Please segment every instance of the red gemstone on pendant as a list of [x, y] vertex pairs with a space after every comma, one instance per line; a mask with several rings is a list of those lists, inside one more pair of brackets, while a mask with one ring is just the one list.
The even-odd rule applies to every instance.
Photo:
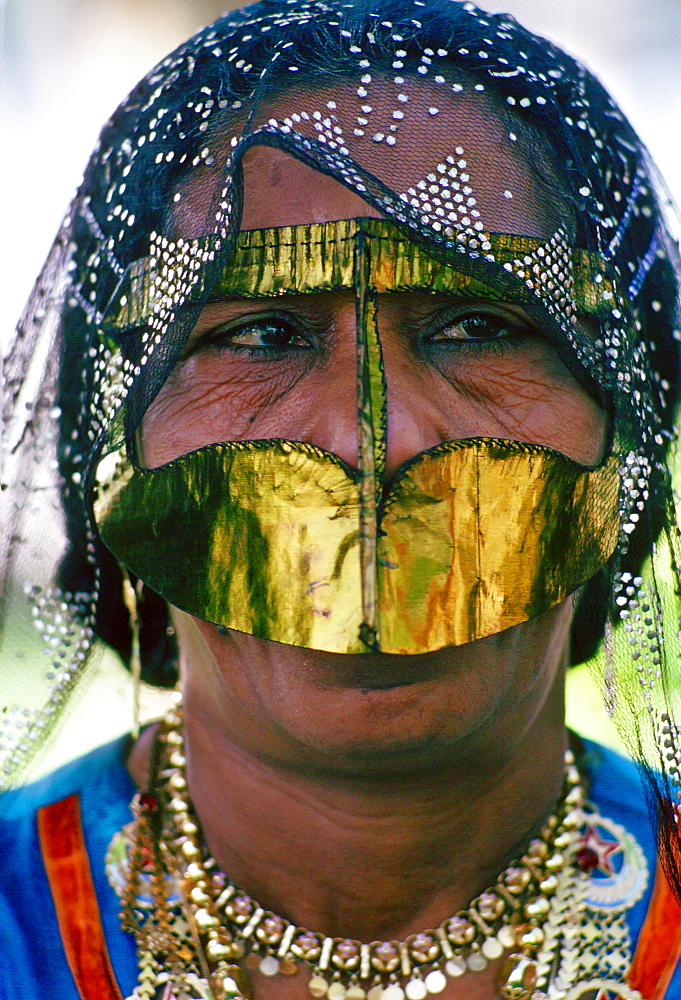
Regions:
[[141, 847], [141, 869], [146, 872], [153, 871], [155, 864], [155, 853], [151, 847], [143, 844]]
[[140, 807], [147, 812], [154, 812], [158, 811], [159, 805], [157, 798], [149, 792], [140, 792], [139, 799]]
[[598, 866], [599, 860], [597, 852], [593, 849], [587, 846], [584, 846], [576, 852], [576, 859], [580, 868], [585, 871], [590, 871], [594, 869]]

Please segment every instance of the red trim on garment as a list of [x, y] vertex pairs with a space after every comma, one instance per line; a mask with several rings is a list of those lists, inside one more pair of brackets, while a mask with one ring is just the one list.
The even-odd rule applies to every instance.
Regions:
[[105, 940], [80, 818], [80, 804], [78, 795], [73, 795], [38, 810], [37, 819], [41, 852], [55, 908], [65, 954], [81, 1000], [123, 1000], [113, 972]]
[[668, 987], [681, 956], [681, 905], [674, 894], [658, 861], [652, 897], [644, 923], [640, 933], [628, 979], [630, 985], [641, 993], [645, 1000], [663, 1000]]

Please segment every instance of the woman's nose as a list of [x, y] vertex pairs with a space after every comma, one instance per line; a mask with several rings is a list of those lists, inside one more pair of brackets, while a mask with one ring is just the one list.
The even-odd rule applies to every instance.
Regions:
[[[386, 390], [386, 449], [385, 478], [388, 483], [393, 479], [397, 470], [408, 460], [430, 448], [458, 436], [455, 428], [449, 428], [426, 380], [422, 377], [418, 365], [401, 343], [402, 338], [392, 335], [396, 332], [387, 327], [381, 334]], [[352, 468], [358, 469], [358, 412], [356, 329], [353, 309], [352, 321], [340, 339], [342, 355], [335, 358], [332, 369], [320, 385], [311, 442], [339, 457]], [[377, 428], [383, 423], [375, 417], [373, 426]]]
[[391, 482], [400, 467], [415, 456], [445, 441], [458, 436], [456, 432], [448, 433], [433, 400], [423, 397], [422, 392], [413, 391], [422, 388], [418, 379], [404, 379], [390, 378], [388, 385], [388, 425], [385, 474], [387, 482]]

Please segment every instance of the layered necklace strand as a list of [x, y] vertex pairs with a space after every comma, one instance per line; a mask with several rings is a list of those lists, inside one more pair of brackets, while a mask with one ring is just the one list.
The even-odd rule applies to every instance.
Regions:
[[229, 881], [205, 847], [187, 790], [180, 700], [178, 696], [161, 727], [149, 791], [138, 793], [133, 803], [134, 821], [113, 840], [107, 862], [107, 874], [122, 900], [121, 925], [136, 936], [140, 969], [138, 985], [129, 1000], [190, 1000], [245, 1000], [253, 995], [247, 969], [269, 976], [295, 974], [302, 965], [312, 970], [307, 987], [311, 996], [333, 1000], [418, 1000], [445, 990], [448, 979], [484, 969], [508, 950], [499, 979], [499, 994], [509, 1000], [527, 1000], [535, 996], [550, 996], [550, 970], [557, 965], [558, 924], [565, 922], [569, 896], [584, 921], [579, 904], [588, 877], [575, 862], [575, 849], [585, 822], [583, 789], [571, 752], [566, 752], [563, 788], [556, 808], [523, 855], [501, 873], [494, 885], [438, 927], [413, 934], [403, 941], [374, 941], [368, 944], [352, 939], [332, 938], [293, 923], [267, 910]]

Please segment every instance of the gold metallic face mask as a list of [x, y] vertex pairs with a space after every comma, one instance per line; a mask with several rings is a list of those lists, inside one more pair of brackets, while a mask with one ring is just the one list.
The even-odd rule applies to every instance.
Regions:
[[[557, 604], [593, 575], [613, 553], [619, 533], [617, 469], [610, 462], [591, 470], [546, 447], [502, 440], [474, 439], [447, 443], [417, 456], [403, 467], [387, 494], [383, 495], [386, 443], [386, 390], [376, 315], [377, 292], [422, 289], [500, 298], [493, 288], [430, 257], [385, 220], [368, 219], [241, 233], [234, 256], [213, 294], [219, 298], [254, 297], [355, 288], [357, 312], [358, 470], [354, 471], [333, 455], [303, 442], [259, 440], [210, 445], [155, 469], [141, 469], [120, 455], [109, 455], [98, 464], [93, 510], [104, 542], [128, 568], [175, 606], [208, 621], [267, 639], [339, 653], [418, 653], [473, 641], [527, 620]], [[598, 263], [577, 250], [572, 257], [575, 295], [580, 311], [596, 312], [600, 298], [589, 278]], [[141, 262], [128, 289], [120, 326], [143, 320], [152, 295], [145, 262]], [[507, 252], [510, 260], [538, 249], [536, 239], [490, 235], [498, 255]]]

